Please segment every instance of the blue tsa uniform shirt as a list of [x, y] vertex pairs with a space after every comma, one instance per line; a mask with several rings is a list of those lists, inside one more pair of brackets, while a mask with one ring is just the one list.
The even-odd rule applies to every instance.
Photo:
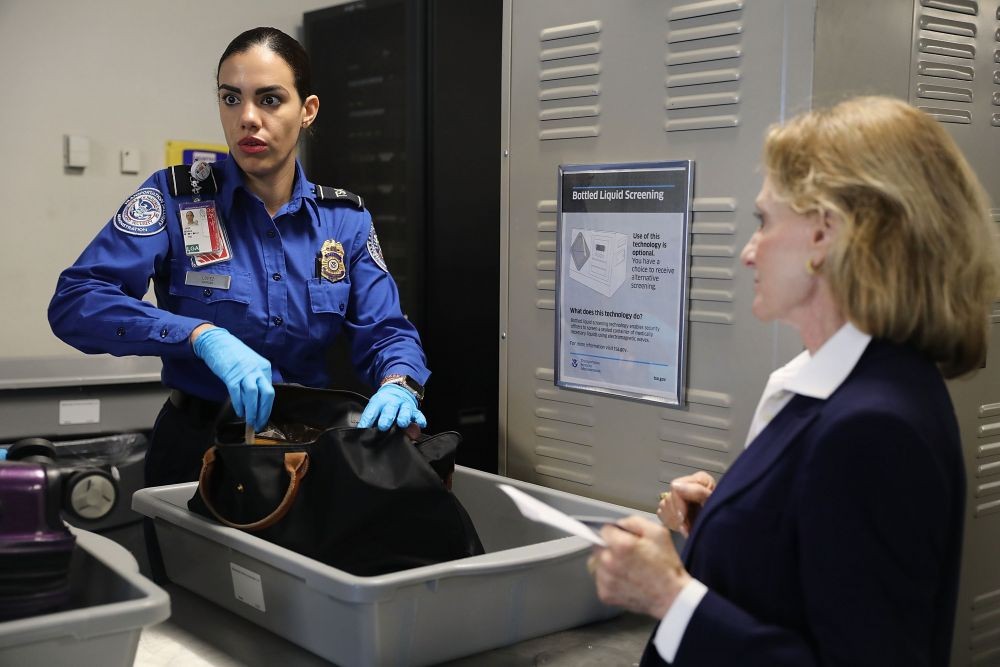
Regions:
[[[207, 322], [225, 328], [272, 363], [273, 380], [323, 388], [329, 384], [324, 352], [343, 329], [349, 337], [352, 361], [359, 375], [375, 387], [386, 375], [409, 375], [422, 385], [430, 375], [416, 330], [401, 313], [397, 288], [386, 267], [371, 220], [359, 197], [345, 191], [308, 183], [298, 162], [291, 200], [271, 218], [262, 202], [243, 185], [241, 173], [234, 160], [226, 159], [208, 169], [202, 163], [199, 182], [185, 165], [156, 172], [130, 197], [71, 267], [61, 274], [47, 315], [56, 336], [85, 353], [161, 356], [163, 363], [162, 379], [165, 385], [208, 400], [222, 401], [228, 396], [225, 386], [194, 353], [188, 339], [194, 327]], [[142, 300], [152, 279], [157, 305]]]

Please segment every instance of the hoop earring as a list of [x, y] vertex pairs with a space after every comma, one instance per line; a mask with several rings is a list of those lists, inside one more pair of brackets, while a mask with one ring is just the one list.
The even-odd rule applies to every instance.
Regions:
[[812, 262], [814, 261], [810, 258], [808, 258], [805, 263], [806, 272], [810, 275], [815, 275], [819, 267]]

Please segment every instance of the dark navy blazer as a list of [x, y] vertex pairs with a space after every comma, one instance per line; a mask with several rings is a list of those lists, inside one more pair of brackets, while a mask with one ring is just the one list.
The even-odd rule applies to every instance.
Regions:
[[[948, 664], [957, 594], [964, 512], [965, 480], [959, 432], [951, 400], [937, 367], [909, 348], [873, 339], [847, 379], [826, 401], [796, 395], [734, 463], [704, 506], [682, 555], [688, 571], [709, 588], [687, 627], [673, 665], [690, 666], [866, 665], [915, 667]], [[642, 660], [644, 665], [664, 664], [650, 641]]]

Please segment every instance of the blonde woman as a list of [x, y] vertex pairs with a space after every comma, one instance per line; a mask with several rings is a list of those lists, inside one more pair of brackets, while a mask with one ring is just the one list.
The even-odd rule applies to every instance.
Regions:
[[783, 321], [799, 331], [805, 351], [771, 375], [753, 420], [747, 448], [717, 485], [705, 472], [676, 480], [657, 510], [666, 526], [689, 534], [682, 557], [675, 552], [667, 528], [633, 517], [622, 522], [639, 536], [606, 527], [602, 533], [609, 546], [596, 551], [590, 562], [601, 599], [661, 619], [643, 657], [643, 665], [904, 665], [908, 667], [948, 664], [958, 582], [965, 486], [959, 431], [944, 380], [978, 370], [986, 355], [989, 306], [997, 294], [996, 255], [985, 194], [949, 135], [930, 117], [900, 101], [869, 96], [846, 101], [826, 111], [811, 111], [769, 131], [764, 148], [765, 178], [756, 205], [760, 226], [743, 250], [742, 261], [755, 274], [753, 312], [762, 322]]

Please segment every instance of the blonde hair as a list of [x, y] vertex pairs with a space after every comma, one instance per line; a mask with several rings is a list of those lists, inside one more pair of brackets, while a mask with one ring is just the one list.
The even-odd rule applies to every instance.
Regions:
[[938, 363], [945, 377], [955, 377], [979, 368], [985, 359], [989, 333], [988, 313], [998, 289], [996, 243], [986, 193], [950, 135], [931, 117], [901, 101], [883, 97], [858, 97], [824, 110], [810, 111], [769, 130], [764, 147], [764, 162], [779, 197], [798, 213], [829, 212], [838, 215], [844, 223], [821, 269], [843, 314], [853, 325], [875, 337], [912, 345]]

